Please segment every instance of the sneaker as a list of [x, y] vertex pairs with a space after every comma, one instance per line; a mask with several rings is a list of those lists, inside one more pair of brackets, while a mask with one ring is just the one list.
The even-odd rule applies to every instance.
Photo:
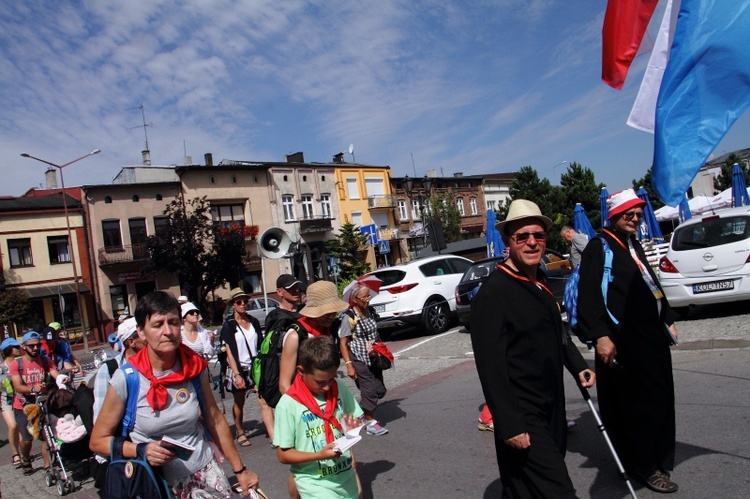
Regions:
[[370, 424], [366, 429], [367, 434], [372, 435], [380, 436], [388, 433], [388, 429], [381, 425], [377, 422], [373, 422], [375, 423]]
[[478, 430], [481, 431], [489, 431], [494, 432], [494, 424], [490, 424], [486, 423], [480, 421], [478, 424]]

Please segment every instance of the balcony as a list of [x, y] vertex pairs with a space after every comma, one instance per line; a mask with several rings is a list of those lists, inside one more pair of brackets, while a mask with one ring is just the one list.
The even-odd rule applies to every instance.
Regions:
[[385, 228], [378, 228], [378, 240], [386, 240], [399, 239], [401, 233], [399, 229], [395, 227], [389, 227]]
[[395, 196], [389, 195], [381, 196], [368, 197], [368, 210], [382, 210], [393, 209], [396, 205]]
[[111, 246], [98, 249], [98, 258], [99, 266], [102, 266], [134, 262], [147, 260], [150, 255], [146, 244], [136, 244], [132, 245]]
[[332, 230], [331, 218], [328, 216], [318, 216], [320, 217], [302, 218], [299, 219], [300, 226], [299, 231], [301, 234], [305, 233], [324, 232]]

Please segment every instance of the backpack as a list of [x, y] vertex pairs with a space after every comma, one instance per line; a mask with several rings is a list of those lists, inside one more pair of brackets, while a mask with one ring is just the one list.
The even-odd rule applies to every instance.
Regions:
[[[579, 331], [578, 312], [578, 297], [580, 277], [580, 265], [573, 270], [566, 283], [564, 293], [564, 303], [567, 313], [568, 322], [573, 333], [578, 335]], [[597, 236], [601, 241], [604, 254], [604, 266], [601, 287], [605, 308], [614, 324], [620, 323], [612, 314], [607, 307], [608, 293], [608, 285], [613, 280], [612, 269], [613, 252], [604, 238]]]
[[[106, 476], [105, 497], [112, 499], [132, 499], [136, 498], [149, 499], [167, 499], [172, 497], [166, 482], [159, 472], [154, 470], [147, 462], [145, 454], [147, 443], [138, 444], [136, 459], [126, 459], [122, 454], [122, 446], [135, 426], [140, 380], [139, 373], [131, 364], [125, 363], [120, 367], [125, 375], [127, 390], [127, 396], [125, 413], [121, 425], [121, 436], [112, 439], [110, 448], [111, 454]], [[196, 393], [201, 411], [205, 415], [205, 405], [201, 391], [200, 376], [196, 376], [190, 380]]]
[[284, 334], [296, 320], [297, 316], [285, 310], [277, 309], [267, 315], [265, 336], [259, 337], [257, 349], [258, 355], [253, 359], [252, 368], [252, 378], [259, 395], [274, 409], [281, 397], [281, 393], [279, 389], [280, 363]]

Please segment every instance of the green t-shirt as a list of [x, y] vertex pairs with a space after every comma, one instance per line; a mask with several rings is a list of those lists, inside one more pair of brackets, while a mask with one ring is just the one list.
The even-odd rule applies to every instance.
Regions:
[[[305, 498], [334, 497], [358, 498], [356, 478], [352, 465], [351, 451], [347, 450], [337, 459], [314, 461], [291, 465], [291, 470], [301, 496]], [[327, 445], [325, 436], [324, 423], [322, 419], [312, 414], [306, 407], [287, 395], [283, 395], [275, 410], [275, 426], [273, 444], [283, 449], [294, 448], [302, 452], [318, 452]], [[339, 395], [335, 412], [336, 417], [340, 422], [345, 414], [351, 414], [358, 418], [364, 413], [347, 387], [338, 378]], [[314, 395], [322, 410], [325, 406], [324, 397]], [[334, 439], [344, 435], [334, 426]]]

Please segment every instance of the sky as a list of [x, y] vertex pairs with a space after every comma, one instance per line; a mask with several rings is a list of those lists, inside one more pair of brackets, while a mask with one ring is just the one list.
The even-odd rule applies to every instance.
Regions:
[[[54, 1], [0, 2], [0, 195], [18, 195], [44, 184], [45, 165], [19, 155], [24, 152], [59, 165], [101, 148], [101, 153], [64, 167], [66, 186], [110, 183], [123, 166], [140, 164], [147, 137], [153, 165], [182, 165], [190, 155], [194, 164], [204, 164], [204, 153], [212, 153], [215, 164], [224, 159], [247, 161], [283, 161], [286, 154], [302, 151], [307, 162], [328, 162], [341, 151], [348, 162], [391, 166], [393, 176], [423, 176], [430, 168], [445, 176], [511, 172], [529, 165], [556, 184], [569, 163], [577, 162], [591, 169], [612, 193], [643, 177], [653, 161], [653, 136], [625, 125], [649, 55], [636, 58], [622, 92], [601, 83], [601, 32], [606, 2], [602, 0], [379, 0], [373, 3], [356, 0], [202, 0]], [[742, 116], [715, 150], [716, 156], [750, 146], [750, 117]], [[648, 32], [655, 36], [664, 6], [660, 5]]]

